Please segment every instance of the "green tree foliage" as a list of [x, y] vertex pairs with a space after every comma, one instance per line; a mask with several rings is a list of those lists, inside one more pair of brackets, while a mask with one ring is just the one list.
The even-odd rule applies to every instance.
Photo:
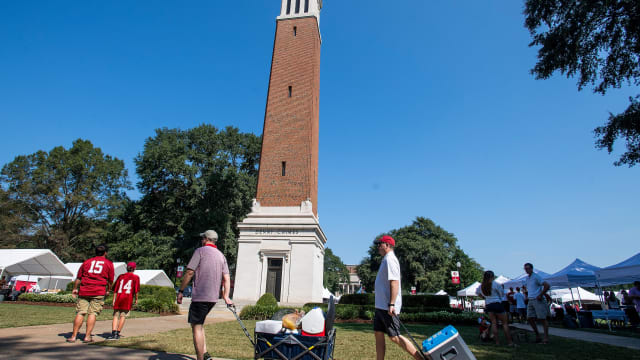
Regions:
[[235, 264], [238, 231], [236, 225], [250, 211], [252, 200], [255, 196], [261, 141], [260, 137], [247, 133], [240, 133], [237, 128], [229, 127], [221, 131], [211, 125], [202, 125], [186, 130], [164, 128], [156, 130], [155, 136], [146, 140], [143, 152], [136, 157], [136, 170], [140, 180], [137, 186], [142, 195], [141, 200], [128, 204], [120, 213], [114, 213], [110, 241], [113, 256], [118, 255], [120, 259], [134, 254], [155, 267], [173, 272], [176, 258], [189, 259], [194, 249], [200, 246], [200, 238], [198, 234], [208, 229], [214, 229], [219, 234], [218, 247], [225, 254], [232, 270]]
[[[419, 216], [411, 225], [387, 232], [396, 240], [395, 253], [400, 262], [402, 279], [401, 283], [404, 290], [408, 290], [412, 286], [416, 286], [418, 292], [435, 292], [441, 289], [452, 293], [461, 286], [451, 284], [450, 271], [457, 270], [456, 263], [461, 261], [461, 281], [465, 284], [470, 284], [481, 279], [483, 271], [482, 267], [467, 255], [458, 247], [456, 237], [435, 224], [432, 220]], [[369, 247], [368, 256], [363, 259], [357, 270], [359, 276], [367, 292], [373, 292], [375, 280], [382, 258], [378, 253], [377, 246], [373, 244]]]
[[32, 217], [33, 213], [25, 206], [20, 202], [10, 198], [9, 193], [0, 188], [0, 248], [24, 248], [31, 247], [31, 241], [32, 225], [34, 222]]
[[[620, 88], [623, 84], [640, 85], [640, 3], [636, 0], [618, 0], [596, 1], [572, 0], [527, 0], [525, 4], [525, 25], [530, 32], [533, 40], [529, 46], [539, 46], [537, 63], [532, 70], [537, 79], [548, 79], [554, 72], [559, 71], [568, 77], [578, 76], [578, 90], [594, 84], [594, 92], [605, 94], [609, 88]], [[606, 148], [611, 154], [615, 140], [625, 137], [627, 150], [614, 164], [618, 166], [625, 164], [630, 167], [640, 162], [640, 96], [630, 99], [631, 104], [622, 114], [610, 114], [607, 125], [595, 129], [597, 148]]]
[[104, 154], [100, 148], [95, 147], [87, 140], [77, 139], [71, 148], [57, 147], [48, 152], [40, 151], [30, 155], [16, 157], [13, 161], [3, 167], [0, 178], [4, 191], [2, 202], [10, 205], [10, 211], [3, 210], [3, 222], [7, 219], [15, 219], [15, 215], [21, 218], [22, 223], [3, 223], [4, 226], [18, 230], [17, 238], [41, 248], [49, 248], [65, 261], [82, 259], [103, 234], [108, 212], [119, 206], [126, 197], [124, 191], [130, 187], [123, 161]]
[[330, 248], [325, 248], [324, 262], [323, 286], [333, 293], [340, 291], [340, 283], [349, 283], [349, 272], [347, 268], [340, 258], [340, 257], [334, 254]]

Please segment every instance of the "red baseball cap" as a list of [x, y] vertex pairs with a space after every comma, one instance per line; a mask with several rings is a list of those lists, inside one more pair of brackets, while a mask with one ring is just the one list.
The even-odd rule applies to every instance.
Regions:
[[135, 269], [136, 267], [136, 263], [134, 262], [128, 262], [127, 265], [127, 267], [130, 267]]
[[375, 241], [375, 243], [386, 243], [392, 246], [395, 246], [395, 241], [392, 237], [388, 235], [385, 235]]

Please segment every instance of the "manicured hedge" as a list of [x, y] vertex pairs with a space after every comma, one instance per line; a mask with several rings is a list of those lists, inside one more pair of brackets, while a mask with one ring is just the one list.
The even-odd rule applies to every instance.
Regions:
[[18, 298], [19, 301], [42, 302], [61, 303], [75, 303], [76, 299], [71, 295], [46, 294], [22, 293]]
[[340, 299], [340, 304], [353, 305], [375, 305], [375, 299], [374, 294], [366, 293], [368, 294], [349, 294], [343, 295]]
[[[435, 308], [446, 309], [450, 308], [449, 300], [449, 296], [431, 295], [407, 295], [402, 297], [403, 308]], [[342, 296], [340, 300], [340, 304], [349, 305], [375, 305], [375, 294], [348, 294]]]
[[448, 325], [476, 325], [479, 317], [483, 315], [473, 312], [465, 312], [457, 314], [449, 312], [441, 311], [439, 312], [415, 313], [411, 314], [407, 313], [400, 313], [400, 319], [405, 322], [434, 323]]
[[[375, 307], [372, 305], [353, 305], [337, 304], [336, 307], [337, 318], [341, 318], [339, 313], [346, 314], [351, 314], [355, 312], [358, 314], [357, 318], [366, 319], [372, 318], [366, 314], [375, 312]], [[432, 307], [408, 307], [402, 306], [401, 311], [404, 313], [426, 313], [443, 311], [456, 314], [463, 313], [462, 309], [447, 307], [448, 308]], [[303, 309], [308, 312], [311, 308], [319, 307], [326, 312], [328, 307], [328, 304], [312, 303], [308, 303], [304, 305]]]
[[133, 310], [155, 313], [179, 313], [179, 306], [172, 301], [168, 302], [161, 298], [143, 298], [138, 300], [138, 304], [133, 306]]
[[[175, 291], [173, 288], [153, 285], [141, 285], [138, 304], [133, 306], [133, 310], [157, 313], [179, 313], [179, 308], [175, 301]], [[24, 301], [62, 303], [75, 303], [76, 299], [72, 295], [50, 294], [36, 294], [26, 293], [19, 296], [19, 300]], [[105, 304], [110, 305], [113, 299], [113, 291], [109, 296], [105, 298]], [[67, 287], [71, 292], [74, 283], [70, 283], [71, 288]]]

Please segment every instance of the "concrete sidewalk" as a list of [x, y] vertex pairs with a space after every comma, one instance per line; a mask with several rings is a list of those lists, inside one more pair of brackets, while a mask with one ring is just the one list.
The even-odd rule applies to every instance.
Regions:
[[[126, 360], [159, 359], [178, 360], [195, 359], [195, 355], [174, 354], [122, 348], [99, 346], [90, 346], [81, 342], [84, 337], [85, 324], [82, 328], [76, 343], [66, 343], [66, 339], [71, 335], [72, 325], [70, 318], [70, 323], [0, 329], [0, 359], [20, 359], [24, 358], [49, 360], [54, 359], [78, 359], [89, 360], [122, 359]], [[122, 334], [127, 337], [139, 336], [190, 327], [186, 315], [128, 319]], [[93, 332], [94, 342], [102, 341], [111, 334], [111, 321], [98, 321]], [[214, 318], [206, 320], [208, 324], [230, 320], [227, 318]]]
[[[636, 350], [640, 350], [640, 339], [629, 337], [618, 336], [607, 334], [583, 331], [549, 327], [549, 335], [596, 343], [600, 343], [605, 344], [628, 348]], [[511, 326], [521, 329], [533, 332], [533, 330], [530, 325], [526, 324], [512, 323]], [[543, 330], [542, 326], [538, 326], [538, 330], [541, 335], [543, 334]]]

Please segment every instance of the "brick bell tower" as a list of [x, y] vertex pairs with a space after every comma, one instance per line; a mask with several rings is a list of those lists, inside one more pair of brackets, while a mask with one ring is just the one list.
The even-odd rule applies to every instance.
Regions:
[[244, 221], [238, 224], [240, 233], [234, 295], [234, 300], [252, 302], [265, 293], [272, 293], [280, 303], [301, 304], [307, 302], [318, 302], [322, 301], [324, 245], [326, 238], [318, 222], [317, 209], [320, 55], [321, 41], [319, 22], [322, 0], [282, 0], [281, 14], [277, 17], [275, 38], [264, 123], [263, 138], [257, 193], [251, 212]]

